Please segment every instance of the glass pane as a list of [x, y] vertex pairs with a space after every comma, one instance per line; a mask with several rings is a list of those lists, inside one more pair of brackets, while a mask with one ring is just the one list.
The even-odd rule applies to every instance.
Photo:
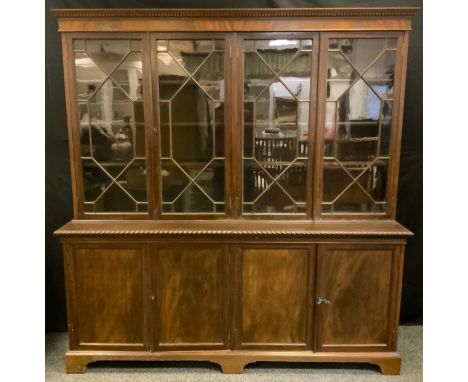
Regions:
[[223, 203], [218, 203], [220, 204], [216, 204], [215, 207], [216, 213], [224, 213], [225, 209], [225, 204]]
[[214, 156], [220, 158], [224, 157], [225, 153], [225, 127], [224, 123], [225, 117], [224, 107], [224, 103], [216, 103], [212, 105], [214, 114]]
[[334, 145], [336, 122], [336, 102], [326, 102], [325, 107], [326, 107], [325, 114], [325, 121], [324, 144], [324, 157], [330, 157], [334, 155]]
[[391, 133], [394, 77], [396, 58], [396, 39], [370, 39], [334, 39], [329, 41], [327, 94], [330, 101], [325, 104], [324, 156], [328, 159], [324, 161], [322, 213], [382, 213], [385, 209], [388, 160]]
[[306, 158], [308, 151], [308, 136], [310, 99], [311, 54], [312, 40], [269, 39], [267, 40], [246, 40], [244, 58], [244, 99], [249, 102], [244, 102], [243, 149], [244, 158], [243, 187], [243, 213], [305, 213], [305, 208], [297, 206], [296, 202], [305, 202], [307, 170], [307, 160], [297, 161], [298, 158]]
[[117, 181], [137, 202], [144, 202], [147, 200], [146, 179], [146, 168], [145, 161], [141, 160], [135, 160], [129, 165], [119, 177]]
[[75, 55], [76, 87], [76, 94], [78, 99], [85, 100], [90, 98], [107, 78], [106, 74], [100, 69], [86, 53], [82, 52], [76, 52]]
[[139, 45], [135, 39], [130, 45], [130, 40], [76, 40], [75, 48], [85, 50], [75, 53], [75, 64], [78, 102], [78, 115], [80, 123], [80, 133], [81, 153], [83, 164], [83, 184], [85, 211], [90, 213], [109, 212], [141, 212], [137, 207], [136, 201], [147, 204], [146, 185], [146, 161], [142, 74], [142, 58], [140, 52], [130, 52], [130, 48], [139, 50]]
[[397, 49], [397, 42], [398, 42], [396, 38], [386, 39], [386, 48], [389, 49]]
[[81, 157], [91, 157], [90, 127], [89, 122], [89, 117], [88, 102], [78, 103], [78, 115], [80, 135]]
[[112, 182], [112, 178], [107, 175], [99, 166], [95, 161], [88, 159], [82, 160], [83, 172], [83, 176], [84, 198], [85, 202], [94, 202], [104, 193], [107, 188]]
[[192, 213], [215, 213], [214, 205], [211, 201], [199, 188], [192, 184], [184, 191], [181, 195], [173, 204], [173, 212], [180, 213], [186, 213], [189, 211]]
[[140, 212], [148, 212], [148, 204], [146, 203], [137, 203], [137, 211]]
[[373, 212], [374, 203], [359, 186], [354, 182], [340, 197], [333, 205], [334, 212], [366, 213]]
[[330, 204], [322, 203], [322, 214], [328, 214], [332, 212], [332, 204]]
[[300, 100], [310, 100], [310, 87], [311, 65], [312, 65], [310, 52], [302, 52], [304, 53], [299, 53], [287, 67], [280, 78], [294, 95], [294, 96]]
[[272, 181], [270, 176], [266, 172], [255, 160], [244, 159], [243, 180], [243, 198], [244, 202], [252, 202], [270, 185]]
[[143, 99], [142, 72], [142, 60], [141, 53], [131, 52], [125, 59], [117, 69], [112, 73], [111, 77], [116, 84], [119, 85], [122, 90], [124, 90], [128, 97], [134, 101]]
[[275, 183], [266, 191], [262, 194], [258, 200], [254, 204], [254, 212], [261, 213], [295, 213], [295, 204], [293, 200]]
[[266, 90], [275, 77], [274, 73], [271, 70], [261, 59], [257, 53], [254, 52], [250, 53], [245, 53], [244, 58], [244, 100], [254, 100]]
[[225, 41], [223, 40], [214, 40], [214, 50], [217, 51], [224, 51], [225, 49]]
[[161, 100], [169, 100], [181, 87], [187, 80], [189, 76], [185, 70], [168, 53], [158, 53], [158, 76], [159, 98]]
[[170, 123], [169, 118], [170, 112], [169, 110], [170, 106], [170, 102], [160, 102], [159, 114], [160, 124], [161, 155], [160, 153], [161, 157], [170, 157], [171, 153], [170, 148], [171, 144], [170, 143]]
[[361, 175], [359, 177], [357, 181], [367, 193], [371, 196], [373, 200], [377, 202], [381, 202], [385, 201], [388, 169], [387, 161], [384, 160], [377, 162], [371, 166]]
[[196, 180], [197, 183], [206, 193], [213, 201], [218, 202], [224, 201], [224, 192], [225, 184], [224, 180], [225, 168], [224, 160], [213, 160], [201, 173]]
[[130, 51], [130, 40], [85, 40], [86, 51], [95, 63], [104, 71], [109, 74], [118, 66], [120, 62]]
[[373, 81], [377, 80], [384, 81], [393, 81], [395, 72], [396, 51], [385, 51], [381, 54], [376, 62], [365, 72], [364, 77], [367, 81]]
[[302, 40], [301, 45], [301, 50], [305, 51], [312, 50], [313, 42], [313, 40]]
[[340, 122], [357, 121], [378, 120], [380, 116], [380, 99], [372, 89], [361, 79], [360, 79], [352, 85], [338, 100], [337, 105], [338, 108], [337, 113], [339, 123]]
[[339, 195], [342, 192], [352, 183], [353, 179], [348, 175], [344, 169], [335, 162], [325, 161], [323, 165], [324, 169], [323, 178], [323, 189], [322, 202], [333, 202]]
[[254, 123], [253, 121], [254, 117], [254, 110], [255, 102], [244, 102], [244, 114], [243, 133], [244, 131], [243, 138], [243, 147], [244, 157], [253, 157], [253, 148], [255, 139], [253, 135]]
[[96, 212], [106, 212], [110, 211], [125, 212], [137, 212], [136, 202], [120, 187], [114, 183], [109, 188], [104, 195], [101, 200], [102, 203], [96, 203]]
[[208, 95], [214, 100], [221, 100], [221, 95], [223, 95], [224, 79], [224, 53], [220, 52], [216, 52], [211, 55], [193, 77]]
[[167, 160], [163, 159], [161, 162], [162, 193], [162, 198], [163, 202], [173, 202], [185, 189], [189, 185], [190, 181], [189, 177], [171, 160]]
[[307, 186], [306, 188], [307, 176], [307, 160], [298, 160], [286, 170], [283, 173], [278, 179], [278, 183], [291, 198], [296, 202], [306, 202], [306, 194]]
[[168, 49], [168, 41], [166, 40], [158, 40], [157, 43], [157, 51], [160, 52], [166, 52]]
[[[135, 130], [133, 137], [134, 153], [135, 157], [144, 158], [146, 155], [145, 134], [144, 113], [144, 104], [142, 100], [137, 102], [133, 102], [133, 115]], [[132, 118], [125, 118], [127, 125], [130, 124], [130, 128], [132, 125]], [[128, 132], [128, 125], [127, 130]]]
[[356, 73], [353, 68], [342, 53], [338, 52], [329, 52], [328, 61], [328, 78], [335, 80], [351, 80], [356, 78]]
[[73, 47], [74, 51], [84, 51], [85, 49], [85, 41], [80, 39], [74, 39], [73, 42]]
[[389, 151], [391, 135], [392, 117], [393, 107], [393, 103], [394, 102], [390, 101], [383, 102], [381, 122], [380, 143], [380, 156], [384, 156], [384, 157], [389, 155]]
[[300, 46], [300, 40], [277, 39], [275, 40], [256, 40], [256, 50], [258, 53], [272, 70], [277, 74], [284, 69], [299, 50]]
[[172, 57], [188, 71], [188, 73], [193, 74], [200, 66], [213, 50], [213, 40], [169, 40], [169, 45], [168, 50]]
[[385, 39], [374, 39], [371, 38], [367, 39], [339, 39], [339, 49], [346, 57], [358, 72], [362, 74], [365, 69], [382, 53], [385, 48]]
[[336, 149], [335, 158], [344, 164], [349, 162], [354, 163], [365, 163], [370, 162], [376, 157], [376, 153], [378, 145], [377, 140], [371, 141], [349, 141], [343, 140], [336, 145]]
[[130, 43], [130, 49], [133, 51], [141, 51], [142, 49], [142, 45], [140, 40], [131, 40]]
[[[171, 158], [161, 160], [163, 199], [163, 213], [220, 213], [224, 205], [225, 172], [224, 95], [224, 40], [160, 40], [158, 44], [158, 68], [159, 92], [160, 104], [160, 125], [161, 153], [164, 158]], [[219, 202], [215, 209], [215, 202]]]
[[[178, 162], [183, 168], [194, 176], [213, 158], [214, 147], [213, 142], [214, 118], [214, 109], [205, 92], [191, 79], [174, 98], [171, 104], [172, 149], [172, 153], [174, 160]], [[186, 142], [190, 142], [189, 146]]]

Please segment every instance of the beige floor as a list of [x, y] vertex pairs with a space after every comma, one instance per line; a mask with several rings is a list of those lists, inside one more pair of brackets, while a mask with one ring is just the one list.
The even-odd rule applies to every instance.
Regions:
[[68, 381], [73, 382], [77, 381], [84, 382], [121, 382], [125, 381], [138, 382], [155, 381], [159, 382], [206, 381], [238, 381], [247, 382], [251, 381], [266, 382], [304, 381], [337, 382], [384, 382], [388, 381], [395, 382], [405, 381], [410, 382], [422, 381], [422, 326], [404, 326], [400, 328], [399, 350], [402, 356], [402, 367], [400, 376], [382, 376], [378, 368], [372, 365], [342, 364], [262, 363], [248, 365], [245, 369], [244, 374], [234, 375], [226, 375], [221, 373], [220, 369], [217, 365], [203, 362], [138, 362], [128, 363], [120, 362], [91, 364], [85, 374], [65, 374], [64, 367], [64, 354], [68, 348], [67, 333], [52, 333], [46, 335], [46, 382]]

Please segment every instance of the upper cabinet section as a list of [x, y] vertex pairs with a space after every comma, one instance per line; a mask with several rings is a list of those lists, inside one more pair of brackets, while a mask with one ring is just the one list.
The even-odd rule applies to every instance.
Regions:
[[408, 37], [414, 8], [322, 9], [183, 10], [57, 10], [63, 46], [75, 219], [284, 219], [311, 220], [364, 219], [395, 219], [395, 213]]

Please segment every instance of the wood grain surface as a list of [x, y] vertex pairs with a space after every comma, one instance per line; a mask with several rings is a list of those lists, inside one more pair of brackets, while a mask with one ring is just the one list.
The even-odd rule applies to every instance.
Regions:
[[176, 247], [159, 250], [159, 292], [160, 300], [159, 323], [159, 346], [165, 346], [176, 345], [189, 347], [200, 346], [217, 347], [226, 345], [226, 315], [228, 288], [229, 283], [227, 263], [227, 252], [223, 247], [193, 248], [189, 246]]
[[107, 345], [131, 344], [143, 346], [144, 340], [144, 297], [142, 260], [142, 251], [138, 249], [131, 249], [107, 248], [79, 248], [74, 251], [75, 271], [74, 277], [76, 284], [75, 289], [79, 344], [82, 348], [85, 344]]
[[316, 289], [316, 304], [317, 324], [316, 339], [317, 350], [324, 350], [337, 351], [359, 348], [363, 350], [387, 350], [389, 342], [390, 312], [394, 251], [391, 247], [355, 246], [319, 245], [318, 255]]
[[307, 310], [308, 288], [308, 249], [244, 249], [242, 253], [240, 302], [242, 314], [241, 323], [242, 341], [240, 345], [247, 344], [262, 346], [262, 344], [300, 344], [305, 345], [307, 341]]

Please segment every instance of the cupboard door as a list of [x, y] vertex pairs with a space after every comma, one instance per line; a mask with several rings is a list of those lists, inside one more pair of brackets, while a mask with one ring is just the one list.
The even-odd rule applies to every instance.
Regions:
[[239, 250], [237, 267], [238, 283], [238, 325], [237, 347], [244, 348], [305, 348], [309, 342], [309, 317], [310, 291], [309, 282], [311, 273], [309, 268], [310, 262], [309, 248], [259, 248], [243, 248]]
[[148, 298], [146, 294], [148, 289], [147, 275], [145, 271], [148, 267], [145, 247], [113, 244], [103, 244], [101, 245], [82, 245], [73, 246], [69, 251], [72, 271], [68, 286], [71, 287], [71, 297], [72, 346], [80, 349], [149, 350], [149, 340], [147, 322], [147, 306]]
[[403, 57], [399, 33], [355, 34], [347, 32], [338, 34], [332, 33], [322, 35], [321, 57], [323, 65], [321, 69], [320, 120], [318, 132], [319, 142], [317, 156], [317, 164], [319, 168], [315, 181], [321, 200], [317, 199], [316, 216], [333, 217], [344, 215], [379, 217], [389, 216], [393, 207], [388, 203], [395, 203], [388, 197], [393, 194], [392, 175], [398, 155], [394, 150], [395, 144], [398, 134], [398, 105], [400, 86], [401, 61]]
[[228, 328], [227, 312], [229, 301], [229, 253], [227, 247], [203, 245], [204, 246], [182, 245], [158, 249], [159, 287], [159, 333], [158, 337], [159, 348], [226, 348], [228, 341]]
[[264, 33], [245, 35], [242, 42], [243, 67], [239, 97], [242, 101], [242, 133], [239, 157], [242, 183], [240, 189], [242, 198], [241, 211], [242, 215], [269, 214], [275, 215], [284, 214], [304, 218], [310, 211], [309, 201], [311, 196], [308, 185], [311, 179], [310, 162], [314, 130], [312, 124], [315, 118], [315, 97], [318, 50], [318, 40], [315, 33], [297, 34], [273, 34]]
[[127, 217], [146, 218], [151, 207], [148, 189], [147, 175], [150, 171], [147, 161], [145, 127], [148, 117], [144, 102], [149, 100], [147, 90], [143, 85], [148, 82], [146, 60], [143, 41], [133, 35], [125, 37], [119, 38], [79, 38], [71, 40], [70, 52], [75, 80], [69, 85], [72, 90], [73, 108], [75, 112], [75, 155], [79, 159], [76, 164], [80, 216], [90, 218]]
[[398, 273], [401, 247], [397, 246], [373, 245], [331, 245], [319, 245], [318, 250], [315, 303], [316, 321], [315, 342], [317, 351], [361, 351], [392, 350], [396, 334], [396, 329], [398, 324], [396, 311], [398, 283]]
[[230, 142], [229, 125], [230, 91], [231, 87], [227, 55], [229, 41], [219, 34], [206, 35], [199, 37], [195, 34], [189, 34], [184, 37], [175, 38], [169, 35], [157, 35], [153, 44], [155, 61], [154, 73], [157, 80], [157, 87], [159, 126], [159, 158], [161, 190], [161, 216], [171, 216], [183, 214], [214, 215], [225, 215], [230, 213], [229, 196], [229, 154]]

